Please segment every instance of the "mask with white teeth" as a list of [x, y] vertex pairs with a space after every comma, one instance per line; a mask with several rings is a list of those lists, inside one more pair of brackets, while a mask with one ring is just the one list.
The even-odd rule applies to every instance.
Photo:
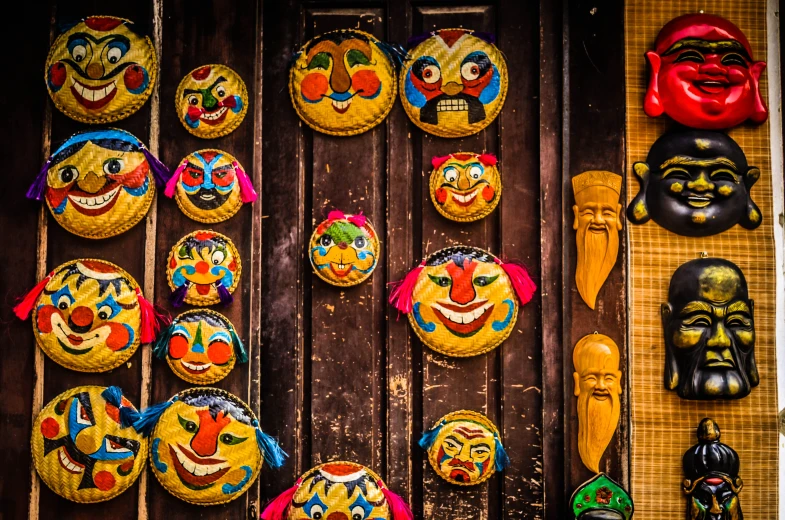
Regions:
[[211, 139], [227, 135], [236, 129], [244, 119], [248, 108], [248, 95], [246, 85], [237, 72], [224, 65], [213, 64], [200, 67], [192, 71], [181, 80], [176, 93], [176, 105], [181, 122], [187, 131], [200, 138]]
[[380, 247], [377, 234], [368, 219], [361, 213], [356, 215], [346, 214], [338, 210], [329, 212], [327, 220], [321, 222], [312, 235], [309, 246], [311, 264], [317, 276], [328, 283], [338, 286], [349, 286], [358, 285], [370, 277], [377, 265]]
[[430, 178], [430, 189], [431, 199], [438, 212], [449, 219], [461, 222], [469, 222], [478, 220], [490, 214], [499, 203], [502, 185], [495, 155], [485, 153], [481, 154], [473, 153], [457, 152], [452, 154], [432, 159], [433, 169]]

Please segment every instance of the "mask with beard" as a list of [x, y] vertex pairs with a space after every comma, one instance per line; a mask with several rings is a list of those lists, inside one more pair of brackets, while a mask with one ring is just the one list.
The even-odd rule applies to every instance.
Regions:
[[620, 396], [622, 392], [619, 349], [615, 342], [607, 336], [595, 333], [585, 336], [576, 344], [573, 354], [575, 395], [578, 399], [577, 408], [579, 427], [579, 453], [584, 464], [594, 472], [599, 473], [599, 465], [603, 454], [614, 435], [620, 418]]
[[670, 390], [676, 390], [681, 398], [697, 400], [740, 399], [748, 395], [760, 382], [754, 355], [755, 335], [753, 313], [753, 300], [749, 299], [746, 279], [739, 267], [727, 260], [718, 258], [702, 258], [685, 263], [676, 270], [670, 282], [668, 302], [662, 306], [662, 318], [666, 350], [665, 387]]
[[579, 292], [582, 298], [591, 309], [595, 308], [597, 294], [616, 263], [619, 247], [619, 239], [618, 232], [622, 229], [621, 214], [622, 207], [619, 202], [622, 177], [611, 172], [603, 171], [587, 171], [573, 178], [572, 182], [576, 203], [573, 207], [575, 217], [573, 227], [576, 231], [577, 261], [575, 281]]

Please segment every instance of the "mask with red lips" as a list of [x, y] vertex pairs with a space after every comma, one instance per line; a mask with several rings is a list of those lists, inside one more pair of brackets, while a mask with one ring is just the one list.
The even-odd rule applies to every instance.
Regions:
[[458, 152], [445, 156], [432, 158], [433, 169], [430, 179], [430, 194], [435, 207], [439, 213], [449, 219], [461, 222], [469, 222], [481, 219], [491, 213], [499, 203], [502, 185], [496, 158], [493, 154], [482, 154]]

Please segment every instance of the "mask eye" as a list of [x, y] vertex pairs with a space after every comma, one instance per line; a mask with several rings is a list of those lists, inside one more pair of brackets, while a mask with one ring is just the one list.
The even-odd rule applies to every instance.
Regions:
[[221, 442], [227, 445], [235, 445], [241, 443], [247, 439], [244, 437], [238, 437], [229, 433], [223, 433], [219, 438]]
[[92, 425], [92, 421], [90, 419], [89, 415], [78, 398], [76, 398], [77, 408], [76, 419], [76, 423], [84, 425]]
[[729, 53], [724, 56], [721, 60], [721, 64], [730, 66], [731, 65], [740, 66], [744, 68], [748, 68], [746, 60], [740, 55], [736, 53]]
[[131, 453], [131, 450], [122, 445], [115, 442], [109, 439], [105, 439], [105, 448], [108, 453]]
[[474, 280], [474, 285], [481, 287], [487, 286], [494, 282], [498, 278], [498, 274], [497, 276], [477, 276]]
[[122, 160], [117, 158], [111, 158], [104, 162], [103, 169], [106, 174], [118, 174], [122, 169], [124, 164]]
[[435, 83], [439, 81], [441, 77], [441, 71], [437, 65], [428, 65], [423, 69], [422, 74], [423, 81], [427, 83], [431, 84]]
[[683, 180], [690, 180], [691, 177], [688, 171], [682, 168], [675, 167], [665, 170], [662, 174], [662, 178], [669, 178]]
[[454, 182], [457, 180], [458, 176], [458, 172], [456, 168], [451, 166], [444, 169], [443, 174], [444, 177], [447, 182]]
[[334, 244], [333, 240], [331, 236], [327, 234], [323, 235], [322, 236], [319, 240], [320, 245], [324, 247], [330, 247]]
[[461, 71], [461, 76], [465, 79], [471, 81], [477, 79], [480, 75], [480, 68], [478, 64], [470, 62], [462, 64]]
[[216, 94], [220, 97], [225, 97], [226, 93], [226, 91], [224, 87], [222, 86], [218, 86], [216, 89]]
[[361, 236], [357, 236], [359, 237], [356, 237], [353, 244], [355, 248], [360, 249], [366, 247], [367, 243], [366, 239]]
[[199, 100], [198, 96], [194, 95], [190, 95], [187, 99], [189, 104], [193, 106], [195, 106], [199, 104]]
[[675, 63], [684, 62], [688, 62], [703, 63], [705, 60], [702, 54], [695, 50], [690, 49], [683, 52], [674, 60]]
[[75, 62], [79, 62], [83, 61], [86, 55], [86, 49], [85, 45], [77, 44], [71, 50], [71, 54]]
[[365, 511], [362, 506], [358, 505], [354, 507], [353, 507], [351, 511], [351, 515], [352, 520], [364, 520], [365, 518]]
[[67, 309], [73, 302], [71, 298], [67, 295], [63, 294], [65, 295], [61, 295], [58, 299], [57, 304], [58, 309], [63, 310]]
[[720, 169], [711, 173], [710, 177], [712, 181], [723, 181], [736, 183], [737, 179], [736, 175], [731, 171], [727, 169]]
[[479, 165], [475, 164], [470, 167], [468, 172], [470, 177], [475, 180], [479, 179], [483, 174], [484, 172], [483, 168]]
[[192, 433], [196, 432], [198, 430], [198, 426], [195, 422], [182, 418], [178, 413], [178, 418], [181, 425], [187, 432]]
[[449, 277], [443, 276], [433, 276], [429, 274], [430, 275], [428, 275], [432, 282], [441, 287], [447, 287], [451, 285], [451, 280]]
[[113, 309], [108, 305], [102, 305], [98, 310], [98, 317], [102, 320], [106, 320], [112, 317], [113, 315]]
[[218, 250], [213, 253], [211, 257], [211, 260], [214, 265], [219, 265], [223, 263], [225, 259], [226, 254], [222, 251]]
[[308, 513], [310, 517], [314, 520], [318, 520], [322, 519], [324, 513], [324, 509], [321, 504], [317, 504], [313, 505]]
[[60, 170], [59, 175], [60, 180], [65, 183], [69, 183], [72, 182], [78, 178], [78, 171], [75, 167], [71, 166], [66, 166]]

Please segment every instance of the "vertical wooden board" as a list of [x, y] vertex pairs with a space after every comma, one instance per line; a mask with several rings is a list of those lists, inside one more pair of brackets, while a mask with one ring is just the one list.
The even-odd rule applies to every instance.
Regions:
[[[334, 460], [352, 460], [380, 470], [385, 405], [382, 366], [384, 350], [385, 275], [382, 262], [368, 281], [356, 286], [343, 288], [330, 285], [311, 273], [311, 407], [313, 464]], [[314, 229], [333, 208], [349, 214], [363, 213], [373, 225], [380, 237], [384, 236], [386, 158], [384, 152], [385, 125], [383, 123], [367, 132], [351, 137], [329, 136], [311, 130], [311, 147], [310, 182], [313, 186], [311, 226], [305, 229]], [[383, 9], [306, 10], [303, 42], [330, 30], [350, 27], [360, 29], [384, 40]], [[383, 243], [379, 258], [384, 258]]]
[[[164, 5], [162, 75], [161, 81], [160, 148], [162, 161], [173, 169], [189, 153], [206, 148], [218, 148], [234, 155], [251, 176], [254, 152], [254, 97], [256, 46], [256, 3], [252, 0], [235, 2], [231, 10], [218, 3], [178, 1]], [[175, 310], [169, 302], [170, 291], [166, 278], [166, 264], [170, 250], [181, 237], [196, 230], [210, 229], [228, 236], [239, 250], [242, 267], [239, 285], [233, 295], [234, 301], [228, 308], [218, 305], [210, 307], [228, 317], [235, 326], [249, 351], [249, 356], [257, 355], [258, 345], [248, 341], [251, 336], [249, 314], [251, 291], [250, 283], [251, 261], [252, 207], [247, 204], [229, 220], [215, 224], [205, 224], [194, 221], [183, 214], [173, 200], [160, 196], [158, 204], [156, 250], [156, 303], [174, 316], [191, 307], [187, 305]], [[182, 78], [196, 68], [209, 64], [224, 64], [237, 72], [249, 88], [249, 109], [241, 125], [229, 135], [214, 139], [200, 139], [185, 131], [175, 106], [175, 92]], [[227, 504], [205, 508], [183, 502], [166, 491], [154, 478], [150, 478], [148, 495], [150, 518], [191, 518], [196, 515], [205, 518], [245, 517], [249, 500], [256, 500], [255, 486], [248, 493]], [[175, 375], [164, 360], [154, 359], [152, 403], [163, 402], [179, 391], [192, 386]], [[249, 401], [249, 364], [237, 364], [227, 377], [212, 385], [233, 393], [245, 402]], [[267, 430], [265, 416], [258, 418], [263, 429]], [[265, 465], [262, 472], [273, 471]]]
[[504, 259], [523, 262], [539, 289], [532, 301], [522, 307], [514, 333], [501, 347], [501, 416], [498, 424], [512, 465], [505, 471], [502, 489], [504, 500], [502, 514], [504, 518], [542, 518], [542, 436], [546, 434], [542, 427], [542, 348], [540, 299], [542, 292], [539, 274], [540, 256], [540, 196], [539, 165], [535, 159], [539, 154], [539, 135], [537, 94], [539, 89], [538, 53], [523, 50], [538, 48], [538, 4], [533, 2], [501, 3], [499, 11], [498, 47], [505, 52], [510, 73], [510, 88], [500, 120], [500, 160], [503, 183], [503, 194], [500, 203], [500, 254]]
[[[423, 257], [449, 245], [473, 245], [498, 254], [499, 210], [484, 219], [471, 223], [457, 223], [446, 219], [437, 212], [430, 199], [428, 184], [432, 157], [460, 151], [489, 152], [499, 154], [498, 143], [499, 123], [498, 119], [480, 133], [460, 139], [451, 139], [428, 135], [418, 129], [413, 130], [416, 152], [413, 167], [413, 174], [421, 176], [421, 214], [412, 222], [421, 222], [422, 230], [421, 252]], [[500, 350], [469, 358], [450, 358], [423, 347], [423, 429], [429, 428], [446, 413], [460, 409], [471, 409], [487, 414], [492, 421], [498, 423], [498, 369]], [[488, 483], [464, 489], [447, 483], [429, 467], [426, 456], [420, 452], [425, 466], [423, 481], [423, 514], [425, 518], [498, 518], [501, 503], [499, 479], [493, 478]], [[440, 7], [416, 6], [413, 15], [413, 36], [435, 29], [461, 27], [495, 34], [497, 25], [496, 12], [494, 6], [472, 5], [458, 10]]]

